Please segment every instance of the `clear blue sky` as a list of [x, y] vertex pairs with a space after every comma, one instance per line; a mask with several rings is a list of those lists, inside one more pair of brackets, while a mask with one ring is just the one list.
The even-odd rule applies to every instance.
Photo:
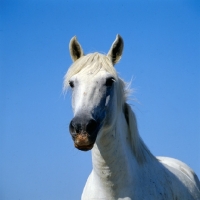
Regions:
[[86, 53], [98, 51], [107, 53], [118, 32], [124, 39], [125, 46], [122, 59], [116, 67], [121, 77], [128, 82], [132, 79], [132, 87], [136, 90], [132, 98], [138, 101], [130, 101], [137, 116], [139, 129], [141, 136], [154, 155], [170, 156], [182, 160], [195, 170], [200, 178], [200, 1], [191, 0], [185, 1], [138, 1], [81, 1], [17, 0], [2, 0], [0, 7], [0, 54], [0, 161], [0, 200], [7, 200], [79, 200], [86, 180], [91, 170], [91, 152], [81, 152], [74, 148], [68, 129], [69, 122], [72, 117], [70, 94], [63, 96], [62, 91], [63, 76], [72, 62], [70, 58], [68, 48], [69, 41], [75, 34]]

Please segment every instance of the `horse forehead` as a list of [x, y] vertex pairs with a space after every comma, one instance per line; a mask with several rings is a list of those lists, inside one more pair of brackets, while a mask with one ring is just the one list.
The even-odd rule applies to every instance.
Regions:
[[82, 84], [86, 83], [84, 84], [90, 83], [91, 85], [92, 81], [94, 85], [104, 81], [110, 74], [104, 70], [100, 70], [98, 73], [94, 73], [91, 71], [86, 72], [88, 73], [80, 73], [80, 77], [78, 74], [77, 79], [81, 81], [81, 85]]

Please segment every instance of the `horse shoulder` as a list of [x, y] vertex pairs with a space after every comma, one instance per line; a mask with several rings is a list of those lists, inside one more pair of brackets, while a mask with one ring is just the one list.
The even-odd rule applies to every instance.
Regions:
[[157, 157], [158, 161], [166, 168], [169, 176], [172, 180], [171, 180], [174, 187], [175, 188], [178, 190], [179, 186], [180, 187], [188, 188], [189, 189], [184, 191], [187, 191], [189, 190], [189, 196], [192, 196], [191, 199], [200, 200], [200, 184], [199, 180], [197, 176], [191, 168], [181, 161], [173, 158], [167, 157]]

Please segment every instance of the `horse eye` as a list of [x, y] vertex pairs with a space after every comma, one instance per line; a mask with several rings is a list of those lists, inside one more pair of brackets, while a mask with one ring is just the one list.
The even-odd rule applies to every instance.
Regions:
[[115, 83], [115, 79], [111, 77], [112, 78], [108, 78], [106, 81], [105, 85], [108, 86], [112, 86], [113, 84], [114, 81]]
[[72, 89], [74, 86], [74, 82], [73, 81], [69, 81], [69, 84]]

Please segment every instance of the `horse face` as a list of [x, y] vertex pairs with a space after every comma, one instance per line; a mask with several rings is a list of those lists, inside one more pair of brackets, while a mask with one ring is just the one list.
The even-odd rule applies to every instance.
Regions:
[[116, 102], [114, 96], [114, 90], [116, 82], [115, 78], [107, 72], [103, 71], [99, 71], [98, 73], [94, 75], [89, 73], [86, 75], [80, 72], [72, 77], [69, 82], [69, 84], [72, 89], [72, 106], [74, 114], [74, 118], [70, 121], [69, 129], [74, 142], [75, 147], [79, 149], [84, 151], [91, 150], [96, 140], [97, 135], [100, 130], [105, 123], [107, 114], [108, 116], [109, 110], [113, 107]]

